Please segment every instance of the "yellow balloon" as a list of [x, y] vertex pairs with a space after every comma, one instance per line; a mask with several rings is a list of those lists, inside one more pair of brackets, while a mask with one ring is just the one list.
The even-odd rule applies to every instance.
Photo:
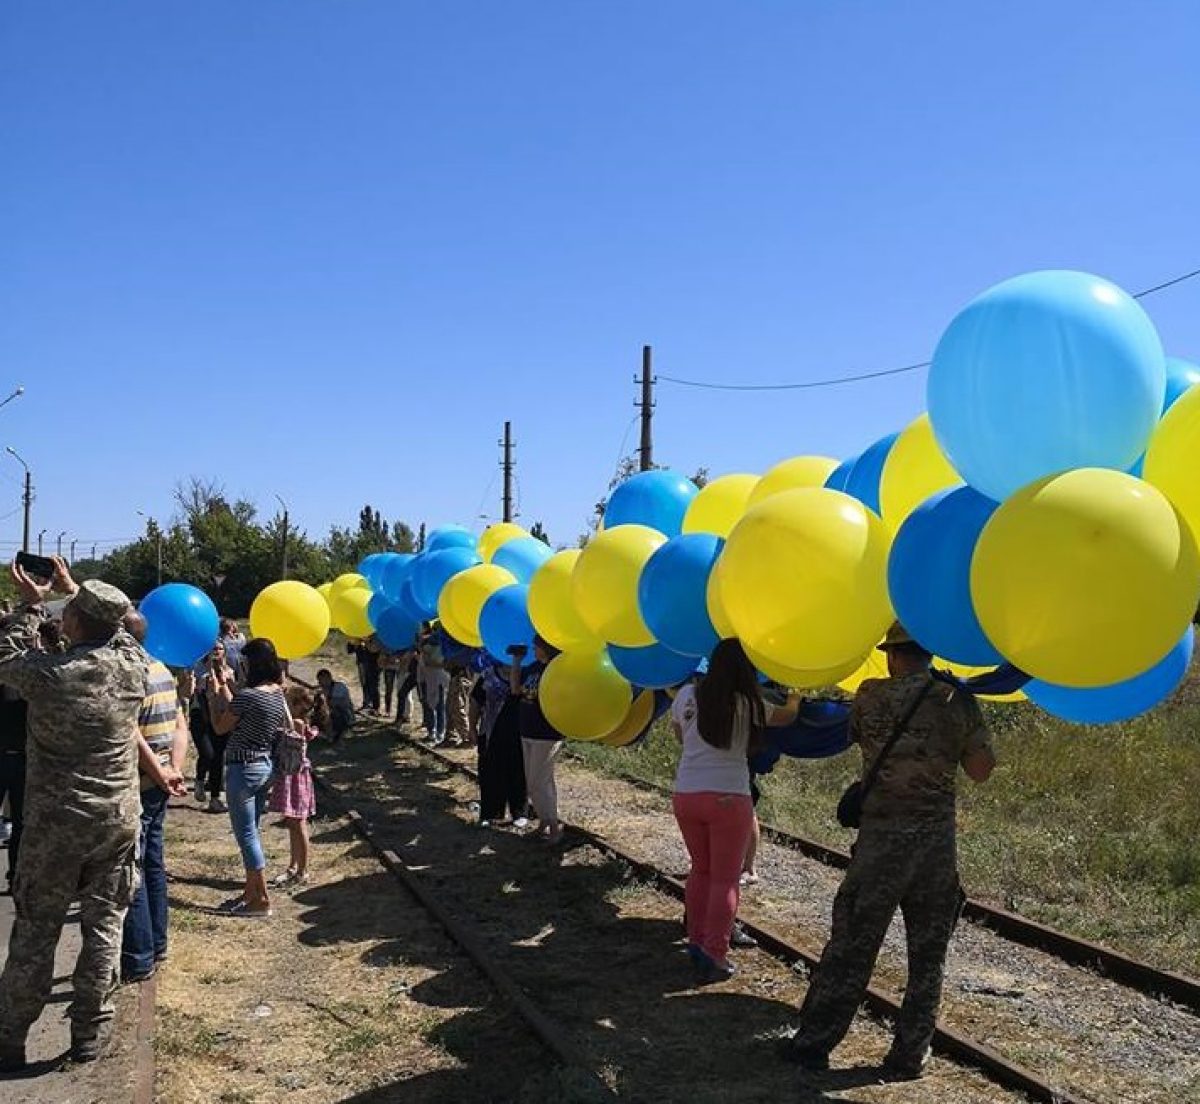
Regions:
[[721, 600], [741, 641], [787, 668], [814, 671], [836, 668], [862, 658], [881, 637], [893, 619], [887, 588], [888, 531], [878, 516], [850, 496], [828, 489], [807, 488], [777, 493], [751, 509], [731, 534], [719, 562]]
[[857, 657], [838, 666], [822, 669], [798, 669], [779, 663], [755, 649], [743, 645], [747, 655], [756, 668], [772, 680], [782, 686], [798, 689], [812, 689], [833, 686], [862, 663], [862, 657]]
[[961, 483], [962, 479], [952, 466], [936, 441], [927, 412], [919, 416], [900, 434], [888, 454], [882, 472], [880, 486], [880, 502], [882, 515], [892, 532], [897, 531], [904, 520], [927, 499], [938, 491]]
[[479, 540], [478, 549], [480, 557], [486, 562], [491, 562], [496, 552], [505, 544], [514, 539], [530, 536], [528, 531], [521, 526], [508, 522], [500, 522], [492, 525], [485, 529]]
[[478, 624], [484, 603], [497, 591], [518, 581], [512, 573], [494, 564], [480, 564], [457, 573], [443, 587], [438, 600], [438, 615], [444, 629], [456, 640], [471, 647], [483, 647]]
[[349, 589], [362, 589], [371, 590], [370, 584], [362, 575], [353, 572], [340, 575], [329, 585], [331, 598]]
[[1200, 389], [1191, 388], [1173, 403], [1151, 436], [1144, 463], [1144, 478], [1164, 494], [1186, 520], [1194, 537], [1200, 542], [1200, 462]]
[[553, 659], [542, 674], [539, 686], [539, 702], [547, 720], [555, 730], [569, 738], [581, 740], [598, 740], [614, 730], [628, 714], [632, 699], [632, 687], [613, 667], [606, 651], [565, 652]]
[[736, 632], [726, 610], [721, 592], [720, 575], [721, 562], [719, 558], [710, 573], [706, 589], [706, 604], [710, 619], [718, 635], [722, 640], [738, 636]]
[[1108, 469], [1078, 469], [1035, 482], [1015, 493], [995, 511], [980, 535], [971, 565], [971, 595], [987, 639], [1014, 665], [1038, 679], [1067, 687], [1100, 687], [1133, 678], [1158, 663], [1178, 641], [1192, 619], [1200, 592], [1200, 556], [1189, 527], [1160, 491], [1135, 477]]
[[250, 611], [250, 627], [252, 636], [269, 638], [274, 644], [278, 655], [285, 659], [297, 659], [308, 655], [320, 647], [328, 635], [330, 624], [330, 610], [324, 598], [317, 589], [296, 580], [284, 580], [267, 586], [255, 598]]
[[627, 647], [647, 646], [655, 641], [641, 616], [638, 600], [638, 583], [642, 569], [655, 550], [667, 541], [663, 534], [646, 526], [626, 524], [616, 526], [596, 535], [581, 552], [572, 573], [571, 594], [576, 609], [590, 632], [604, 641]]
[[528, 606], [530, 617], [537, 633], [559, 650], [598, 650], [604, 643], [590, 631], [575, 608], [571, 592], [572, 574], [580, 555], [580, 549], [559, 551], [539, 567], [529, 585]]
[[837, 686], [848, 693], [856, 693], [863, 682], [872, 679], [880, 679], [889, 677], [886, 655], [874, 647], [866, 656], [855, 670], [847, 677], [838, 681]]
[[372, 635], [374, 630], [367, 615], [367, 608], [372, 597], [370, 590], [355, 586], [350, 586], [332, 595], [331, 616], [333, 626], [350, 638], [366, 638]]
[[783, 461], [767, 471], [756, 484], [749, 498], [748, 507], [755, 506], [770, 496], [782, 491], [808, 487], [823, 487], [829, 476], [839, 465], [839, 461], [823, 456], [798, 456]]
[[327, 607], [331, 607], [333, 584], [332, 582], [326, 582], [317, 587], [316, 589], [326, 603]]
[[682, 528], [684, 533], [699, 532], [712, 533], [722, 537], [727, 536], [746, 511], [750, 497], [759, 480], [758, 475], [746, 474], [730, 474], [716, 478], [709, 483], [691, 500], [684, 517]]
[[[939, 657], [935, 657], [932, 662], [933, 668], [949, 672], [960, 678], [965, 679], [993, 671], [995, 667], [981, 666], [972, 666], [949, 661]], [[981, 696], [980, 700], [985, 702], [1004, 703], [1018, 702], [1028, 700], [1024, 690], [1018, 690], [1010, 694]]]
[[623, 747], [633, 742], [650, 723], [653, 718], [655, 706], [655, 692], [651, 690], [643, 690], [633, 701], [625, 717], [617, 727], [600, 738], [599, 742], [612, 747]]

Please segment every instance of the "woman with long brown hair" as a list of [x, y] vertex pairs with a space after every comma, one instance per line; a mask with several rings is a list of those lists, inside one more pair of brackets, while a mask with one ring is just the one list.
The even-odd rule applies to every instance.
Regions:
[[747, 755], [752, 732], [764, 725], [764, 709], [754, 668], [737, 639], [721, 640], [711, 655], [707, 674], [696, 684], [681, 688], [671, 709], [673, 729], [683, 745], [673, 793], [674, 812], [692, 862], [686, 889], [688, 949], [705, 982], [727, 980], [735, 971], [728, 959], [730, 935], [739, 902], [739, 877], [752, 830], [753, 812]]

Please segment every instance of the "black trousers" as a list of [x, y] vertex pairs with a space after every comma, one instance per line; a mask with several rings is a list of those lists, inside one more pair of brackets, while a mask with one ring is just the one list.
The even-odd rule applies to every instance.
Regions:
[[0, 752], [0, 804], [7, 797], [10, 805], [11, 821], [11, 834], [8, 845], [8, 870], [7, 877], [10, 884], [15, 874], [23, 828], [26, 769], [26, 756], [24, 752]]
[[223, 771], [225, 750], [229, 739], [229, 734], [217, 735], [203, 719], [193, 716], [190, 727], [197, 754], [197, 779], [204, 787], [210, 798], [217, 797], [223, 792]]
[[397, 720], [408, 721], [408, 706], [409, 696], [412, 691], [418, 688], [418, 683], [415, 673], [410, 672], [406, 676], [404, 682], [400, 687], [397, 702]]
[[480, 763], [481, 820], [504, 819], [507, 808], [508, 816], [515, 818], [526, 815], [527, 793], [522, 750], [518, 724], [518, 702], [511, 698], [501, 710], [484, 745]]

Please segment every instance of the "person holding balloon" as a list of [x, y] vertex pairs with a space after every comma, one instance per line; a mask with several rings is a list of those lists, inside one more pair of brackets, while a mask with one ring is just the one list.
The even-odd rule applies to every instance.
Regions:
[[548, 664], [560, 653], [540, 636], [535, 636], [533, 646], [535, 662], [523, 670], [519, 664], [527, 653], [523, 645], [511, 648], [514, 660], [510, 668], [510, 693], [519, 699], [518, 721], [527, 794], [539, 821], [539, 836], [552, 845], [562, 840], [563, 829], [559, 819], [555, 773], [555, 759], [562, 745], [563, 736], [546, 719], [538, 700], [538, 689], [541, 677]]
[[[309, 821], [316, 813], [315, 793], [310, 762], [306, 749], [298, 769], [292, 773], [275, 775], [267, 810], [283, 817], [289, 833], [290, 859], [286, 871], [273, 880], [272, 885], [282, 888], [307, 883], [310, 852]], [[328, 709], [323, 696], [300, 686], [290, 686], [285, 694], [295, 732], [305, 740], [305, 747], [322, 732], [328, 722]]]
[[720, 641], [711, 655], [707, 673], [697, 683], [683, 686], [671, 708], [672, 727], [682, 746], [672, 799], [675, 815], [691, 860], [686, 890], [687, 948], [703, 983], [728, 980], [736, 970], [727, 957], [740, 895], [739, 880], [751, 836], [754, 813], [751, 798], [748, 758], [752, 730], [765, 726], [765, 712], [754, 667], [739, 642], [731, 638]]

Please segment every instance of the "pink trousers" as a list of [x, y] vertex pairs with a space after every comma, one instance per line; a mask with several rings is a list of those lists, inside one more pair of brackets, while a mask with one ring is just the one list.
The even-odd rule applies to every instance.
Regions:
[[674, 812], [691, 859], [691, 867], [686, 886], [688, 942], [699, 947], [717, 963], [724, 964], [727, 960], [730, 934], [739, 903], [739, 878], [751, 834], [754, 814], [751, 798], [747, 795], [707, 792], [677, 793], [673, 796]]

